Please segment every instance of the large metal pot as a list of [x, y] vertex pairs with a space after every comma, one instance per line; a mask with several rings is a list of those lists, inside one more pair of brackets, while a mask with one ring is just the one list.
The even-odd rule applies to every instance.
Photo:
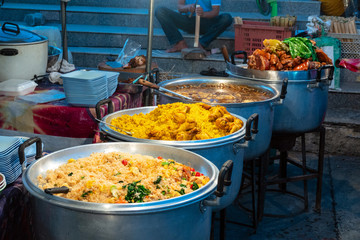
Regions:
[[[157, 85], [172, 90], [181, 85], [189, 85], [193, 86], [206, 84], [208, 83], [213, 85], [219, 84], [240, 85], [244, 85], [268, 91], [272, 94], [272, 97], [264, 101], [241, 103], [222, 103], [216, 104], [226, 107], [229, 112], [239, 115], [245, 118], [249, 118], [252, 114], [256, 113], [259, 115], [258, 128], [258, 133], [256, 134], [256, 138], [249, 142], [249, 146], [245, 149], [244, 158], [246, 161], [260, 156], [265, 153], [269, 146], [271, 140], [274, 112], [272, 107], [280, 102], [280, 93], [277, 89], [266, 84], [256, 82], [244, 79], [212, 77], [194, 77], [192, 78], [180, 78], [162, 82]], [[189, 102], [187, 100], [173, 96], [168, 95], [158, 91], [158, 104], [164, 104], [182, 101], [185, 102]]]
[[328, 99], [328, 89], [333, 77], [334, 66], [324, 66], [318, 69], [303, 71], [264, 71], [252, 69], [247, 69], [246, 58], [242, 64], [235, 64], [234, 56], [240, 52], [234, 52], [231, 57], [232, 62], [227, 62], [227, 73], [234, 77], [242, 79], [248, 79], [258, 83], [264, 83], [281, 90], [284, 79], [288, 79], [287, 95], [282, 104], [275, 106], [274, 111], [273, 133], [280, 134], [292, 133], [296, 134], [314, 130], [322, 124], [326, 114]]
[[[223, 189], [225, 183], [231, 175], [232, 165], [231, 161], [227, 161], [221, 169], [220, 173], [215, 165], [200, 155], [186, 150], [169, 146], [140, 143], [126, 143], [115, 142], [77, 146], [52, 153], [41, 158], [26, 168], [22, 162], [24, 170], [22, 179], [25, 187], [30, 192], [36, 239], [50, 239], [54, 240], [59, 239], [127, 239], [131, 240], [144, 239], [168, 239], [199, 239], [208, 240], [210, 236], [212, 209], [208, 206], [215, 203], [224, 194]], [[45, 175], [47, 170], [54, 169], [65, 163], [71, 158], [75, 159], [88, 156], [94, 152], [109, 152], [118, 151], [170, 158], [199, 170], [210, 178], [209, 182], [201, 188], [191, 193], [174, 198], [154, 202], [123, 204], [109, 204], [78, 201], [47, 194], [38, 187], [37, 176]], [[20, 151], [36, 141], [38, 145], [40, 139], [32, 139], [26, 142], [20, 147]], [[41, 152], [36, 154], [41, 157]], [[19, 158], [23, 161], [23, 157]]]
[[11, 79], [23, 79], [30, 80], [34, 78], [34, 75], [40, 76], [45, 74], [47, 65], [48, 55], [48, 40], [47, 38], [36, 34], [28, 30], [22, 29], [16, 24], [5, 22], [0, 31], [0, 82]]
[[132, 115], [141, 113], [146, 114], [157, 108], [154, 106], [122, 110], [111, 114], [104, 117], [99, 125], [100, 130], [103, 136], [106, 140], [115, 141], [140, 142], [171, 146], [185, 149], [196, 153], [206, 158], [220, 168], [225, 161], [230, 160], [234, 161], [234, 168], [232, 176], [232, 183], [227, 190], [227, 194], [219, 200], [213, 208], [214, 211], [224, 208], [231, 204], [234, 200], [239, 192], [242, 174], [244, 151], [248, 144], [244, 143], [245, 139], [251, 139], [251, 133], [250, 126], [254, 126], [253, 131], [257, 131], [257, 123], [258, 119], [256, 116], [250, 117], [248, 121], [242, 117], [234, 115], [244, 121], [244, 125], [243, 128], [232, 134], [219, 138], [202, 140], [184, 141], [169, 141], [145, 139], [136, 138], [113, 130], [106, 124], [110, 124], [112, 119], [125, 115]]

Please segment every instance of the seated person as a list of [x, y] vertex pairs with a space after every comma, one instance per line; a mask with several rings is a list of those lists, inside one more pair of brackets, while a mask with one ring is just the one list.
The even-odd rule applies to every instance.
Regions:
[[[232, 24], [232, 17], [229, 13], [219, 14], [221, 2], [221, 0], [198, 0], [197, 4], [201, 6], [197, 8], [195, 6], [196, 0], [178, 0], [178, 13], [165, 7], [160, 7], [156, 9], [155, 14], [163, 29], [169, 42], [172, 47], [165, 52], [178, 52], [187, 47], [187, 45], [179, 30], [179, 28], [189, 33], [194, 34], [195, 30], [195, 16], [197, 15], [201, 17], [200, 26], [200, 34], [202, 35], [199, 40], [200, 46], [198, 47], [204, 48], [208, 47], [208, 45], [222, 33], [226, 30], [226, 28]], [[189, 16], [193, 13], [191, 17]]]

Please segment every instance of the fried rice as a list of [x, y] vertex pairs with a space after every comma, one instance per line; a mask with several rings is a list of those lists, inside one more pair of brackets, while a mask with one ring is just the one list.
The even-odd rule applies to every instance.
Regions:
[[171, 159], [164, 159], [160, 156], [156, 158], [151, 156], [118, 152], [113, 152], [109, 153], [93, 153], [88, 157], [76, 159], [69, 159], [67, 163], [54, 170], [48, 170], [46, 176], [38, 175], [39, 187], [43, 189], [60, 187], [65, 186], [71, 190], [66, 194], [55, 194], [61, 197], [75, 200], [100, 203], [123, 203], [146, 202], [168, 199], [190, 193], [205, 185], [209, 181], [209, 177], [205, 176], [201, 173], [190, 167], [177, 162]]

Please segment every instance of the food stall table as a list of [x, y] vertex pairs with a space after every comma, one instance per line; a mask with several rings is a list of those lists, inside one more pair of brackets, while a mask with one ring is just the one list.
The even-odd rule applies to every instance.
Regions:
[[[25, 133], [38, 134], [49, 136], [83, 139], [91, 139], [95, 142], [97, 141], [96, 134], [98, 124], [95, 118], [96, 114], [94, 107], [80, 107], [70, 106], [65, 99], [44, 103], [35, 104], [19, 100], [14, 97], [8, 96], [0, 95], [0, 130], [11, 130]], [[121, 89], [118, 88], [116, 92], [110, 97], [114, 107], [114, 111], [136, 107], [140, 107], [142, 103], [142, 93], [136, 93], [132, 94], [128, 93], [121, 93]], [[63, 86], [56, 84], [52, 84], [46, 81], [41, 81], [35, 90], [35, 93], [43, 93], [49, 90], [56, 90], [63, 91]], [[107, 106], [101, 106], [102, 115], [106, 114]]]
[[[94, 142], [98, 141], [97, 134], [98, 124], [96, 120], [96, 112], [94, 107], [76, 107], [68, 105], [65, 99], [39, 104], [34, 104], [16, 99], [15, 97], [0, 95], [0, 130], [13, 130], [14, 134], [20, 135], [23, 133], [36, 134], [40, 134], [44, 136], [64, 137], [64, 139], [75, 138], [90, 138]], [[0, 239], [33, 239], [31, 228], [31, 217], [29, 209], [29, 202], [28, 193], [26, 192], [20, 176], [15, 182], [8, 185], [0, 194], [0, 228], [5, 231], [0, 231]], [[118, 111], [123, 109], [139, 107], [142, 105], [142, 93], [121, 93], [121, 89], [118, 89], [110, 98], [114, 107], [114, 111]], [[51, 84], [46, 81], [41, 81], [33, 93], [42, 93], [49, 90], [54, 90], [63, 91], [63, 87], [57, 84]], [[106, 115], [107, 106], [101, 106], [101, 114]], [[46, 141], [44, 145], [46, 150]]]

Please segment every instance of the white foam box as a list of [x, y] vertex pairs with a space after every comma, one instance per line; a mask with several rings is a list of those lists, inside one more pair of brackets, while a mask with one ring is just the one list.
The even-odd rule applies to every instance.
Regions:
[[30, 93], [34, 91], [37, 85], [34, 81], [29, 80], [17, 79], [10, 79], [0, 83], [0, 95], [12, 96], [16, 96], [25, 95]]

